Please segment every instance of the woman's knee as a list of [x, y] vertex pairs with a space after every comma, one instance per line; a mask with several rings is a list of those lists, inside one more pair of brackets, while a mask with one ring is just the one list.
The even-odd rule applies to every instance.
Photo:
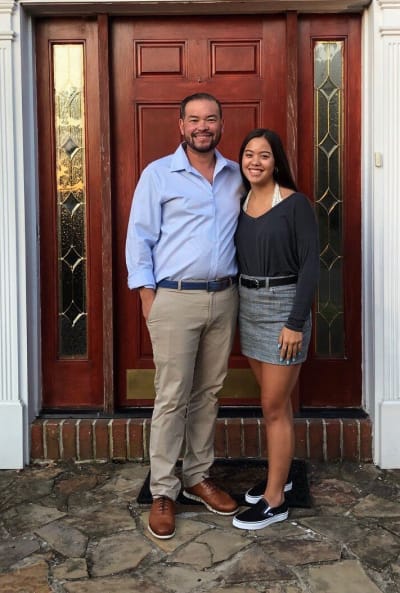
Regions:
[[262, 403], [263, 414], [266, 422], [270, 423], [289, 418], [290, 414], [288, 412], [288, 406], [286, 401], [276, 402], [272, 402], [265, 399]]

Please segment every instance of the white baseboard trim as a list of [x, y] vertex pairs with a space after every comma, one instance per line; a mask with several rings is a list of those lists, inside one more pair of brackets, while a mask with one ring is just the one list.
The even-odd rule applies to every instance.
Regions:
[[385, 401], [380, 403], [379, 426], [375, 426], [375, 432], [376, 445], [375, 449], [377, 456], [375, 460], [378, 466], [384, 469], [400, 469], [400, 401]]
[[20, 469], [24, 467], [24, 444], [25, 440], [24, 435], [24, 411], [21, 402], [0, 402], [0, 469]]

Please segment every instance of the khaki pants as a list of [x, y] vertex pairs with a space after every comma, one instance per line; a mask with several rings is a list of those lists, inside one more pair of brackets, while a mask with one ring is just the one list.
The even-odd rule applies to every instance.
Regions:
[[153, 496], [165, 495], [175, 500], [182, 486], [175, 474], [175, 466], [185, 442], [182, 472], [184, 486], [191, 487], [206, 478], [214, 459], [214, 437], [218, 406], [217, 394], [222, 387], [227, 372], [228, 358], [231, 351], [237, 320], [238, 298], [236, 285], [222, 291], [210, 293], [198, 290], [177, 290], [158, 288], [147, 323], [152, 343], [156, 370], [155, 381], [156, 396], [152, 418], [150, 441], [150, 453], [151, 473], [150, 488]]

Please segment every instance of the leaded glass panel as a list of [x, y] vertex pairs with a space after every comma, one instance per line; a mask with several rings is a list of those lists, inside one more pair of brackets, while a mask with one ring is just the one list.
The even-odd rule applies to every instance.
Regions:
[[344, 357], [343, 254], [343, 200], [342, 189], [343, 185], [342, 170], [343, 146], [343, 41], [317, 41], [314, 47], [314, 167], [316, 212], [319, 225], [321, 250], [320, 259], [320, 280], [317, 292], [316, 305], [316, 354], [320, 356]]
[[58, 243], [58, 317], [59, 321], [58, 354], [60, 358], [85, 358], [87, 354], [87, 324], [86, 221], [85, 136], [84, 85], [84, 44], [54, 44], [53, 50], [54, 103], [56, 160]]

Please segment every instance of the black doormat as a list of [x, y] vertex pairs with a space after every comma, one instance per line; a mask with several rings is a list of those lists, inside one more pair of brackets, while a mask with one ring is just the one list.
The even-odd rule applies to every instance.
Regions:
[[[226, 491], [241, 505], [247, 505], [244, 497], [247, 490], [259, 482], [265, 479], [266, 473], [267, 462], [260, 460], [216, 460], [210, 471], [210, 476], [217, 485]], [[292, 463], [289, 478], [293, 483], [293, 489], [285, 494], [289, 506], [299, 508], [311, 508], [311, 499], [307, 477], [307, 470], [305, 461], [296, 459]], [[150, 479], [150, 472], [149, 472], [139, 493], [136, 501], [140, 504], [152, 504], [152, 498], [149, 487]], [[181, 491], [176, 501], [185, 505], [197, 505], [202, 504], [185, 497]], [[178, 462], [176, 474], [181, 477], [181, 464]]]

